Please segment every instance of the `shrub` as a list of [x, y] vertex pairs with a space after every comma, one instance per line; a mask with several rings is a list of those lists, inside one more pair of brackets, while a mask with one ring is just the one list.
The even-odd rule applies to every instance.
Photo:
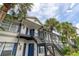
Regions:
[[72, 53], [71, 52], [70, 56], [79, 56], [79, 51], [76, 52]]
[[63, 48], [62, 52], [64, 55], [68, 53], [70, 51], [69, 47], [64, 47], [64, 50]]

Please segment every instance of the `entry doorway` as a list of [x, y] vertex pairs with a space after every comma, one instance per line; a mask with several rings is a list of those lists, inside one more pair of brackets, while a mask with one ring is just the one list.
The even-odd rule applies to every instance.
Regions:
[[34, 56], [34, 43], [30, 43], [28, 46], [28, 56]]

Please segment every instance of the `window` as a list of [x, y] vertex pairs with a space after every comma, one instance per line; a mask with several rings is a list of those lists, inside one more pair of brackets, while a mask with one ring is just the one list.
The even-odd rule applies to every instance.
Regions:
[[45, 56], [45, 47], [42, 45], [38, 45], [38, 56]]
[[44, 46], [39, 46], [39, 53], [44, 53]]
[[2, 48], [1, 55], [2, 56], [12, 56], [13, 49], [14, 45], [14, 43], [4, 43], [0, 46], [2, 46], [0, 49]]
[[4, 28], [6, 32], [9, 28], [10, 26], [10, 23], [8, 22], [3, 22], [3, 24], [2, 22], [0, 26]]
[[17, 32], [18, 28], [18, 25], [17, 24], [13, 24], [12, 22], [5, 21], [1, 23], [0, 26], [6, 30], [4, 31], [16, 32]]
[[17, 32], [18, 28], [18, 25], [16, 24], [12, 24], [11, 28], [8, 30], [11, 32]]
[[30, 35], [33, 36], [34, 36], [35, 32], [35, 29], [30, 29]]

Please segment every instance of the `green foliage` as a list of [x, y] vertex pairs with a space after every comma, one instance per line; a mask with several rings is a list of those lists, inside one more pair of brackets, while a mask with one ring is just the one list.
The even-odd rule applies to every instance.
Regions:
[[58, 24], [60, 23], [54, 18], [49, 18], [51, 19], [46, 20], [45, 25], [48, 29], [49, 27], [49, 30], [53, 30], [57, 25]]
[[69, 47], [64, 47], [62, 51], [62, 52], [64, 55], [68, 54], [69, 50], [70, 51]]
[[[63, 54], [66, 55], [70, 55], [71, 53], [76, 54], [74, 52], [78, 51], [78, 48], [77, 48], [73, 48], [68, 42], [68, 39], [73, 39], [75, 41], [76, 39], [77, 43], [77, 46], [79, 47], [79, 37], [77, 37], [76, 33], [77, 35], [76, 31], [76, 27], [75, 29], [73, 25], [71, 24], [73, 23], [65, 22], [61, 22], [61, 23], [54, 18], [50, 18], [45, 22], [45, 27], [46, 25], [47, 29], [51, 29], [51, 27], [54, 28], [61, 34], [60, 39], [65, 47], [64, 48], [62, 51]], [[53, 30], [53, 29], [52, 28], [52, 30]]]
[[79, 56], [79, 51], [76, 52], [72, 53], [71, 52], [70, 56]]
[[[15, 22], [19, 22], [19, 20], [25, 20], [26, 19], [27, 11], [30, 11], [33, 5], [32, 3], [12, 3], [10, 4], [11, 8], [9, 11], [10, 11], [8, 15], [7, 13], [6, 16], [3, 21], [4, 23], [6, 20], [6, 23], [11, 22], [9, 23]], [[18, 7], [17, 8], [19, 9], [17, 9], [18, 13], [16, 13], [15, 8], [17, 5]], [[4, 7], [4, 4], [3, 5]], [[0, 7], [0, 9], [1, 9], [1, 8]], [[2, 28], [1, 27], [1, 29], [2, 29]]]
[[[27, 12], [28, 11], [30, 11], [33, 5], [32, 3], [12, 3], [10, 4], [12, 9], [8, 11], [12, 12], [8, 14], [7, 14], [5, 18], [5, 20], [9, 21], [12, 20], [16, 20], [26, 18]], [[18, 13], [15, 12], [15, 7], [18, 6], [17, 8], [18, 8], [17, 12], [18, 10]]]
[[3, 6], [1, 4], [0, 6], [0, 10], [1, 10]]
[[0, 26], [0, 31], [5, 31], [5, 29], [4, 28]]
[[79, 36], [77, 36], [76, 39], [77, 46], [79, 49]]
[[75, 39], [76, 37], [76, 30], [73, 26], [72, 23], [66, 22], [61, 22], [61, 24], [58, 20], [57, 22], [57, 19], [53, 18], [48, 18], [50, 19], [46, 20], [45, 25], [48, 29], [49, 28], [50, 31], [52, 28], [52, 31], [54, 27], [62, 36], [61, 37], [62, 43], [64, 39], [65, 40], [67, 41], [67, 39]]

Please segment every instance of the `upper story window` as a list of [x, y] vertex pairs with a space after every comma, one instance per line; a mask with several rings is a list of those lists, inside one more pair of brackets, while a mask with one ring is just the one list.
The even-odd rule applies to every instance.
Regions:
[[3, 28], [4, 28], [5, 31], [16, 32], [17, 32], [18, 28], [18, 25], [11, 22], [5, 21], [1, 23], [0, 22], [0, 26]]
[[0, 23], [0, 26], [5, 29], [6, 32], [8, 30], [10, 26], [10, 22], [9, 22], [3, 21], [5, 22]]
[[35, 29], [30, 29], [30, 35], [33, 36], [34, 36], [35, 32]]
[[16, 24], [12, 24], [10, 28], [9, 29], [10, 32], [17, 32], [18, 30], [18, 25]]

